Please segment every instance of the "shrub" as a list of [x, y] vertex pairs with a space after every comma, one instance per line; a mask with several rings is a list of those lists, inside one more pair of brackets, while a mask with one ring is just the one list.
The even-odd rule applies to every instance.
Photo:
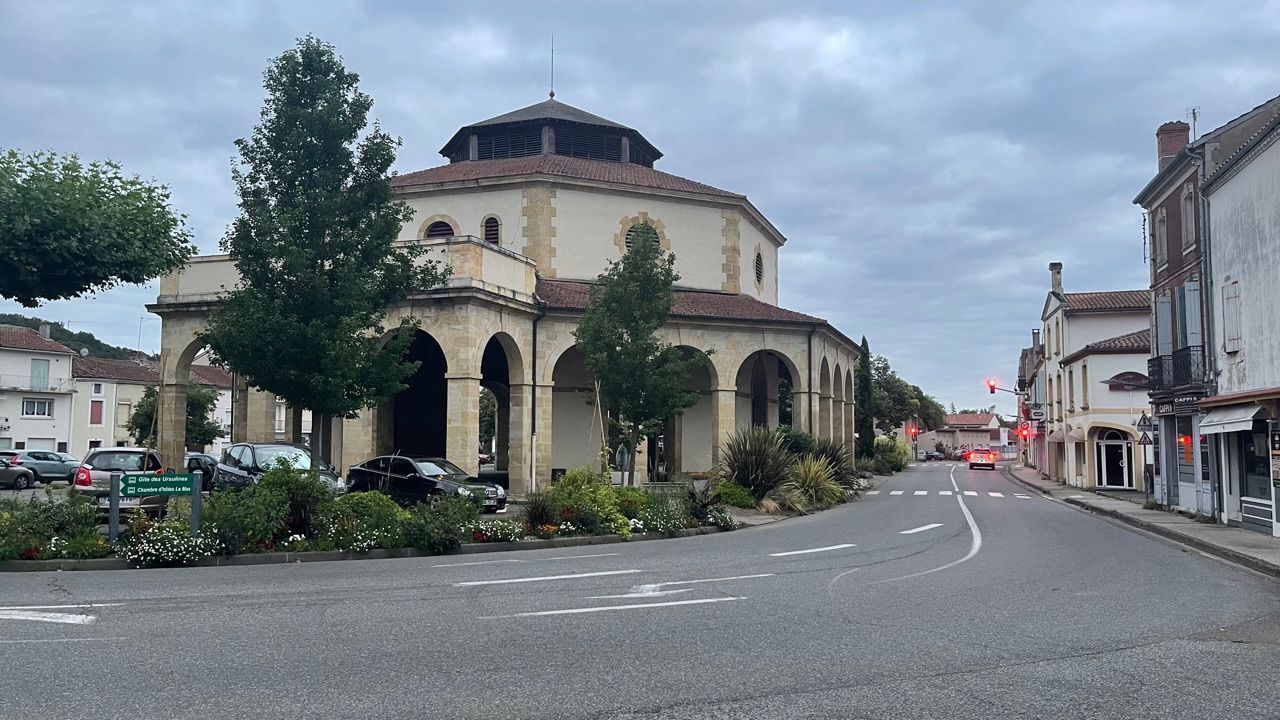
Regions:
[[410, 515], [386, 495], [378, 492], [359, 492], [344, 495], [337, 498], [320, 511], [316, 521], [320, 537], [331, 541], [336, 549], [364, 552], [374, 547], [395, 548], [404, 546], [404, 524]]
[[749, 490], [733, 482], [721, 482], [717, 487], [720, 500], [727, 505], [740, 508], [756, 508], [756, 500]]
[[117, 553], [134, 567], [177, 567], [197, 564], [203, 559], [217, 552], [220, 548], [218, 541], [210, 537], [192, 538], [188, 529], [177, 523], [163, 522], [158, 524], [142, 523], [134, 526], [140, 528], [117, 545]]
[[420, 503], [411, 510], [404, 524], [405, 540], [420, 551], [429, 554], [442, 554], [456, 550], [461, 545], [462, 528], [469, 527], [478, 521], [480, 511], [475, 503], [466, 498], [451, 496], [428, 503]]
[[840, 442], [828, 439], [822, 439], [815, 442], [812, 454], [827, 461], [831, 468], [833, 478], [837, 484], [849, 489], [860, 490], [862, 485], [858, 481], [851, 452]]
[[891, 475], [894, 471], [893, 464], [888, 457], [881, 455], [876, 455], [872, 462], [873, 470], [877, 475]]
[[615, 498], [620, 512], [627, 520], [638, 518], [647, 505], [648, 497], [644, 491], [636, 487], [620, 487], [614, 489]]
[[755, 498], [760, 499], [785, 480], [794, 458], [785, 448], [780, 435], [766, 428], [756, 426], [736, 431], [721, 447], [721, 459], [717, 469], [721, 480], [735, 483], [750, 490]]
[[567, 521], [573, 529], [571, 532], [578, 534], [591, 534], [612, 533], [626, 521], [619, 508], [618, 500], [613, 488], [606, 478], [586, 468], [573, 468], [559, 482], [546, 491], [547, 497], [556, 509], [562, 529]]
[[333, 499], [334, 493], [325, 482], [321, 481], [315, 472], [296, 469], [282, 459], [262, 474], [257, 485], [260, 489], [280, 492], [287, 500], [289, 510], [285, 521], [290, 533], [312, 536], [316, 534], [313, 527], [314, 518], [324, 505]]
[[825, 458], [811, 454], [803, 457], [794, 466], [787, 484], [794, 485], [809, 509], [823, 509], [844, 501], [843, 489], [836, 481], [830, 464]]
[[814, 451], [816, 440], [808, 433], [788, 425], [782, 425], [777, 428], [777, 434], [781, 437], [783, 445], [787, 450], [797, 457]]
[[878, 459], [884, 457], [887, 465], [892, 472], [900, 471], [906, 468], [911, 456], [911, 446], [903, 439], [890, 436], [881, 436], [876, 438], [875, 445], [875, 457]]
[[685, 494], [685, 504], [687, 513], [701, 524], [705, 523], [712, 508], [721, 503], [718, 492], [718, 486], [722, 483], [707, 483], [700, 489], [690, 483]]
[[761, 500], [760, 507], [767, 512], [793, 512], [801, 514], [807, 513], [809, 504], [805, 495], [795, 483], [787, 481], [774, 488], [765, 499]]
[[0, 500], [0, 560], [15, 559], [46, 559], [60, 556], [62, 542], [67, 538], [96, 534], [96, 507], [93, 500], [81, 494], [68, 494], [63, 500], [55, 501], [51, 492], [46, 490], [44, 499], [33, 497], [27, 500]]
[[63, 544], [60, 553], [61, 557], [71, 559], [92, 559], [105, 557], [111, 553], [111, 547], [103, 537], [95, 532], [70, 538]]
[[245, 552], [260, 552], [273, 550], [278, 539], [288, 534], [286, 520], [290, 511], [288, 498], [281, 492], [260, 486], [250, 486], [241, 490], [229, 489], [215, 490], [202, 508], [201, 523], [202, 534], [217, 540], [227, 554], [239, 554]]
[[678, 497], [654, 493], [649, 493], [646, 508], [638, 519], [642, 524], [644, 532], [674, 535], [686, 526], [686, 520], [689, 516], [684, 501]]
[[531, 533], [542, 526], [555, 526], [558, 522], [558, 515], [554, 504], [545, 492], [537, 491], [528, 494], [526, 498], [524, 519]]
[[857, 459], [855, 465], [855, 471], [860, 478], [866, 478], [871, 476], [875, 471], [875, 464], [873, 458], [863, 457]]
[[717, 527], [722, 530], [734, 530], [738, 528], [738, 523], [726, 508], [722, 506], [718, 506], [711, 509], [708, 515], [706, 524]]
[[479, 521], [467, 529], [471, 534], [471, 540], [478, 543], [501, 542], [517, 542], [525, 537], [525, 527], [521, 521], [510, 519], [500, 519], [498, 520], [485, 520]]

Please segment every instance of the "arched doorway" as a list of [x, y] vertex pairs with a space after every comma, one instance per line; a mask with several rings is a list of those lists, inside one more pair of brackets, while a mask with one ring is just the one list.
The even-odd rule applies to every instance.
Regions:
[[553, 479], [565, 470], [581, 466], [599, 468], [599, 453], [601, 446], [603, 409], [598, 408], [595, 393], [595, 377], [586, 366], [581, 351], [575, 345], [563, 352], [554, 365], [552, 375], [552, 441], [550, 466]]
[[1135, 485], [1131, 459], [1133, 444], [1131, 437], [1128, 433], [1112, 428], [1100, 428], [1096, 434], [1095, 447], [1096, 486], [1117, 489], [1134, 489]]
[[795, 418], [803, 417], [804, 409], [796, 403], [797, 397], [802, 395], [804, 389], [797, 385], [799, 375], [790, 359], [780, 353], [770, 350], [761, 350], [748, 355], [740, 365], [735, 378], [736, 409], [735, 418], [737, 428], [760, 426], [775, 428], [782, 424], [792, 424]]
[[[406, 352], [406, 360], [420, 362], [418, 370], [406, 380], [406, 387], [391, 400], [391, 413], [380, 413], [380, 420], [383, 415], [388, 416], [390, 427], [385, 435], [391, 441], [380, 448], [380, 453], [395, 453], [413, 456], [446, 457], [447, 425], [448, 413], [445, 377], [447, 362], [440, 344], [427, 332], [415, 329], [413, 338]], [[455, 462], [462, 460], [449, 458]]]

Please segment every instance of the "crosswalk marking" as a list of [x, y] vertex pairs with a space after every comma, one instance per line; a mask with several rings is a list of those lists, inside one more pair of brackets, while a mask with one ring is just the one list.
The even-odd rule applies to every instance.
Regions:
[[894, 491], [890, 491], [890, 495], [902, 495], [904, 491], [900, 490], [892, 490]]
[[1003, 493], [993, 491], [988, 493], [989, 496], [994, 497], [1004, 497]]
[[1025, 494], [1015, 493], [1014, 496], [1021, 499], [1030, 499], [1031, 496]]
[[967, 490], [963, 493], [967, 496], [976, 496], [979, 494], [975, 491]]
[[928, 495], [928, 491], [926, 490], [917, 490], [913, 493], [915, 496], [919, 496]]
[[[971, 497], [982, 496], [982, 492], [971, 490], [956, 491], [950, 490], [891, 490], [886, 493], [891, 496], [901, 496], [906, 495], [919, 497], [935, 494], [939, 496], [954, 496], [961, 495]], [[986, 491], [985, 495], [994, 498], [1003, 498], [1007, 497], [1006, 493], [997, 491]], [[1008, 493], [1014, 497], [1020, 499], [1031, 499], [1035, 496], [1022, 493]], [[887, 491], [875, 490], [865, 491], [865, 495], [877, 495]]]
[[954, 492], [950, 490], [941, 490], [938, 494], [945, 496], [951, 496]]
[[869, 495], [876, 495], [880, 493], [880, 490], [869, 490], [864, 493], [864, 494]]

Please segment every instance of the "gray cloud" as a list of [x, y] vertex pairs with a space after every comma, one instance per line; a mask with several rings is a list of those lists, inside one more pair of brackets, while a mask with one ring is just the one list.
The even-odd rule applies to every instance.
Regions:
[[[4, 145], [118, 159], [131, 171], [167, 183], [204, 251], [213, 251], [236, 210], [229, 169], [234, 139], [249, 133], [262, 100], [261, 73], [268, 60], [309, 31], [336, 45], [375, 100], [374, 116], [405, 141], [396, 167], [404, 172], [440, 164], [437, 150], [458, 126], [540, 100], [547, 90], [547, 42], [556, 33], [558, 98], [640, 129], [666, 153], [661, 169], [747, 194], [791, 240], [782, 255], [782, 303], [829, 318], [851, 336], [866, 336], [909, 380], [956, 405], [988, 404], [981, 380], [991, 374], [1012, 381], [1017, 352], [1038, 320], [1050, 260], [1063, 260], [1070, 290], [1144, 286], [1139, 214], [1129, 201], [1155, 170], [1153, 128], [1198, 104], [1204, 131], [1280, 92], [1280, 69], [1272, 60], [1280, 39], [1280, 2], [1177, 4], [1152, 2], [998, 3], [967, 9], [952, 3], [679, 3], [512, 5], [457, 3], [30, 3], [0, 2], [0, 91], [7, 100], [0, 125]], [[131, 347], [155, 285], [49, 304], [39, 312]], [[156, 350], [159, 322], [143, 319], [143, 347]]]

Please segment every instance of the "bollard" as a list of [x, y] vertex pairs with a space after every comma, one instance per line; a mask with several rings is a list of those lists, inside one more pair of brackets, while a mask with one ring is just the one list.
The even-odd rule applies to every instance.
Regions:
[[193, 538], [200, 538], [200, 523], [203, 477], [203, 471], [197, 470], [191, 473], [193, 479], [191, 495], [190, 533]]
[[119, 522], [121, 485], [122, 473], [118, 471], [112, 471], [110, 477], [109, 502], [108, 522], [109, 536], [109, 541], [113, 543], [117, 541], [119, 536]]

